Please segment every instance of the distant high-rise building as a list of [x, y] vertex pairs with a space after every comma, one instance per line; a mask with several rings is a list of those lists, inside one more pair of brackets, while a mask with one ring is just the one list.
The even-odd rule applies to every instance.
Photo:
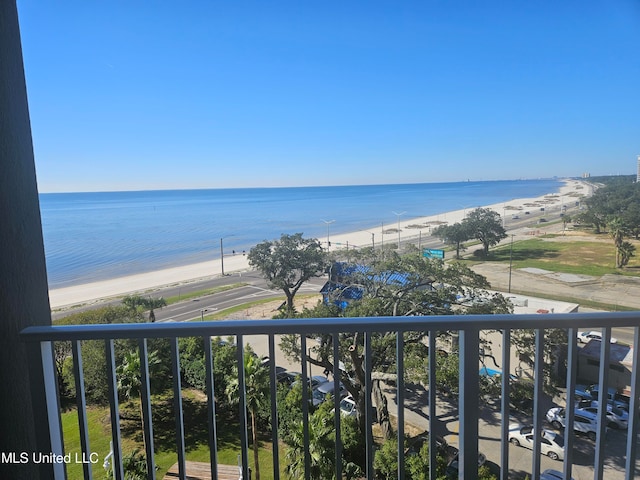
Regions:
[[637, 177], [636, 182], [640, 182], [640, 155], [638, 155], [637, 158]]

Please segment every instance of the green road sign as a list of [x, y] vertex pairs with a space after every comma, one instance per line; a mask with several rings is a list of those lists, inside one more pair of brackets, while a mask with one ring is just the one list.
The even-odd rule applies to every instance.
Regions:
[[444, 259], [444, 250], [434, 249], [423, 249], [423, 256], [427, 258], [433, 258]]

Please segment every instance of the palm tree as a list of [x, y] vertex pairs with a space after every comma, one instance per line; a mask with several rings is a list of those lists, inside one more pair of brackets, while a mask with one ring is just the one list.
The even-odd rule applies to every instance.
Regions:
[[251, 418], [252, 439], [254, 458], [254, 468], [256, 480], [260, 480], [258, 451], [259, 453], [257, 418], [257, 414], [264, 406], [269, 405], [269, 370], [263, 365], [258, 357], [250, 351], [246, 351], [244, 356], [245, 392], [239, 392], [238, 374], [234, 375], [229, 381], [227, 387], [227, 395], [231, 403], [237, 404], [242, 393], [244, 393], [246, 406]]
[[165, 299], [161, 297], [158, 298], [144, 297], [137, 295], [125, 296], [122, 301], [123, 304], [133, 311], [140, 314], [145, 311], [149, 310], [149, 314], [148, 318], [149, 322], [155, 322], [155, 317], [154, 308], [161, 308], [167, 305], [167, 303]]
[[290, 478], [304, 478], [305, 472], [305, 448], [308, 447], [310, 460], [310, 479], [315, 480], [322, 480], [335, 477], [335, 433], [333, 419], [330, 405], [324, 404], [309, 417], [309, 444], [305, 445], [302, 421], [295, 422], [289, 432], [291, 439], [286, 455], [287, 461], [286, 471]]
[[634, 255], [636, 248], [634, 245], [629, 242], [625, 241], [621, 245], [618, 249], [618, 252], [620, 256], [620, 266], [626, 266], [630, 260]]
[[[126, 353], [121, 363], [116, 367], [117, 388], [120, 395], [127, 401], [132, 401], [133, 397], [137, 396], [139, 400], [140, 416], [144, 432], [143, 400], [142, 397], [140, 365], [140, 355], [134, 350]], [[153, 351], [148, 353], [148, 361], [149, 369], [160, 363], [157, 352]], [[146, 439], [145, 441], [145, 452], [146, 450]]]
[[613, 238], [616, 251], [616, 256], [615, 260], [616, 268], [620, 268], [623, 266], [622, 261], [621, 248], [624, 242], [624, 238], [628, 235], [629, 231], [627, 226], [624, 223], [619, 217], [613, 217], [609, 222], [607, 226], [608, 227], [609, 235]]

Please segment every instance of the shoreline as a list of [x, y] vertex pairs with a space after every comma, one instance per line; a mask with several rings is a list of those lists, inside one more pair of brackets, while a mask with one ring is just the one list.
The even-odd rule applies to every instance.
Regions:
[[[521, 198], [487, 206], [472, 206], [425, 217], [411, 218], [365, 230], [330, 236], [331, 245], [340, 248], [361, 247], [373, 245], [377, 247], [383, 242], [394, 243], [398, 241], [398, 227], [402, 241], [420, 239], [423, 235], [430, 236], [431, 228], [441, 224], [451, 224], [459, 222], [466, 216], [467, 211], [480, 207], [493, 209], [499, 213], [508, 224], [507, 217], [517, 212], [523, 212], [527, 209], [544, 208], [549, 210], [558, 209], [563, 205], [575, 202], [579, 195], [590, 196], [592, 188], [585, 180], [564, 179], [564, 186], [557, 192], [534, 198]], [[131, 275], [79, 285], [49, 290], [50, 309], [60, 309], [82, 304], [96, 303], [101, 300], [122, 296], [142, 291], [159, 289], [163, 287], [187, 283], [221, 275], [222, 263], [221, 258], [204, 262]], [[246, 255], [237, 254], [224, 257], [225, 272], [237, 272], [250, 269]], [[326, 243], [325, 239], [320, 238], [321, 243]]]

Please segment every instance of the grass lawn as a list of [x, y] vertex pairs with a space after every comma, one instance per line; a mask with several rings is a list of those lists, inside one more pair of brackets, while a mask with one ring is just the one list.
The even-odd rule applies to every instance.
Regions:
[[[630, 263], [627, 267], [620, 269], [615, 267], [615, 250], [613, 242], [584, 241], [575, 239], [569, 241], [555, 241], [554, 237], [550, 236], [546, 238], [534, 238], [513, 243], [512, 259], [514, 268], [538, 268], [558, 272], [598, 276], [609, 274], [617, 274], [635, 276], [640, 275], [640, 263], [636, 257], [632, 258]], [[509, 244], [491, 251], [490, 257], [483, 261], [509, 262], [511, 257], [511, 248]], [[564, 237], [556, 237], [560, 240]]]
[[[152, 403], [155, 455], [155, 460], [158, 467], [155, 478], [162, 479], [169, 468], [177, 462], [175, 434], [172, 400], [168, 394], [153, 395]], [[202, 394], [186, 390], [183, 394], [183, 405], [185, 428], [186, 460], [209, 462], [208, 431], [206, 404], [202, 399]], [[91, 406], [87, 408], [90, 447], [90, 451], [98, 453], [99, 461], [92, 466], [94, 478], [103, 478], [103, 460], [110, 451], [111, 429], [108, 407]], [[234, 421], [228, 421], [222, 413], [217, 419], [218, 464], [237, 465], [240, 448], [239, 425]], [[121, 429], [123, 456], [137, 449], [144, 453], [138, 403], [131, 402], [121, 405]], [[66, 454], [70, 453], [74, 459], [76, 454], [81, 455], [77, 413], [75, 408], [62, 413], [62, 419]], [[259, 455], [261, 479], [273, 479], [272, 452], [270, 438], [262, 438]], [[82, 464], [71, 463], [67, 467], [67, 478], [82, 478]], [[249, 444], [249, 465], [253, 470], [253, 453]], [[280, 448], [281, 465], [284, 465], [284, 448]], [[280, 475], [285, 479], [283, 470]]]

